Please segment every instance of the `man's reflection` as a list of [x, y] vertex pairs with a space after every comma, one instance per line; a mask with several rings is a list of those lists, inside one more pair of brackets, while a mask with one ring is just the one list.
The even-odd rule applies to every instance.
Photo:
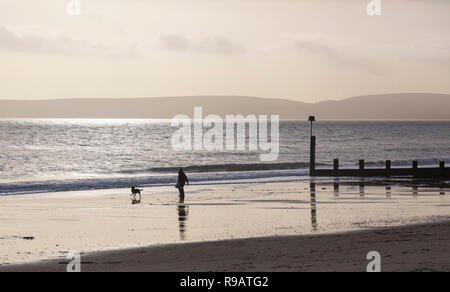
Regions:
[[189, 211], [189, 206], [184, 204], [184, 198], [180, 198], [179, 204], [177, 208], [178, 212], [179, 229], [179, 233], [180, 239], [182, 241], [186, 240], [187, 223]]

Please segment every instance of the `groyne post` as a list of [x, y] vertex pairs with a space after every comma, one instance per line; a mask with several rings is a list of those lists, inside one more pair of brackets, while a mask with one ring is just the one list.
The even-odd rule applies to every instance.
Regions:
[[359, 163], [359, 168], [360, 170], [364, 170], [365, 168], [365, 161], [364, 160], [360, 160]]
[[387, 160], [386, 163], [386, 170], [391, 170], [392, 163], [391, 160]]
[[333, 165], [333, 169], [335, 173], [335, 175], [337, 175], [339, 170], [339, 159], [334, 159]]
[[316, 138], [315, 136], [311, 136], [310, 153], [310, 175], [314, 175], [315, 169], [316, 145]]
[[315, 170], [316, 150], [316, 136], [313, 136], [313, 122], [315, 122], [315, 116], [309, 116], [308, 120], [311, 124], [311, 130], [310, 135], [311, 139], [310, 144], [310, 176], [316, 175], [315, 174]]
[[418, 161], [413, 161], [412, 164], [412, 173], [413, 177], [417, 177], [418, 175]]

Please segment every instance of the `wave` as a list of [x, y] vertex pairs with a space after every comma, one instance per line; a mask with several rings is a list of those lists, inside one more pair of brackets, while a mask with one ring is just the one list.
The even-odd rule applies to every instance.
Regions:
[[[309, 169], [309, 162], [293, 162], [291, 163], [274, 163], [238, 164], [227, 164], [205, 165], [195, 165], [182, 167], [186, 172], [197, 173], [220, 172], [234, 172], [257, 171], [286, 170]], [[151, 168], [135, 170], [118, 171], [117, 173], [122, 174], [154, 173], [177, 173], [180, 167], [154, 167], [156, 168]], [[419, 166], [436, 167], [438, 166], [440, 161], [445, 161], [446, 163], [450, 163], [450, 158], [428, 158], [424, 159], [417, 159]], [[407, 167], [412, 166], [413, 160], [392, 160], [392, 167]], [[385, 161], [380, 160], [378, 161], [366, 161], [365, 164], [368, 167], [385, 167]], [[320, 162], [316, 163], [316, 167], [323, 168], [332, 167], [332, 164]], [[359, 163], [347, 163], [343, 162], [342, 167], [358, 167]]]
[[[0, 195], [12, 195], [59, 192], [74, 191], [78, 191], [127, 188], [133, 186], [147, 187], [156, 186], [175, 186], [177, 179], [177, 175], [171, 174], [159, 175], [132, 177], [110, 178], [81, 179], [55, 180], [24, 182], [0, 183]], [[206, 184], [214, 182], [226, 182], [244, 180], [264, 179], [278, 177], [283, 177], [306, 176], [309, 174], [307, 169], [294, 169], [290, 170], [266, 171], [217, 172], [201, 173], [193, 173], [188, 175], [191, 182], [197, 184]]]
[[[134, 186], [150, 187], [151, 186], [164, 186], [175, 185], [177, 178], [176, 174], [179, 168], [177, 167], [160, 167], [155, 168], [125, 171], [116, 172], [113, 177], [107, 178], [67, 179], [39, 181], [25, 181], [5, 183], [0, 183], [0, 195], [10, 195], [75, 191], [123, 188]], [[309, 175], [309, 163], [301, 162], [293, 163], [251, 164], [196, 165], [184, 167], [191, 181], [198, 184], [206, 184], [214, 182], [226, 182], [284, 177], [304, 177]], [[440, 159], [434, 158], [417, 160], [420, 166], [438, 166], [440, 160], [450, 164], [450, 158]], [[395, 160], [391, 162], [393, 167], [407, 167], [412, 165], [412, 160]], [[365, 163], [367, 167], [385, 167], [385, 161], [370, 161]], [[330, 168], [331, 165], [323, 163], [317, 163], [318, 168]], [[343, 164], [342, 167], [353, 167], [353, 164]], [[122, 177], [114, 177], [118, 174], [122, 174]]]
[[[183, 167], [184, 170], [188, 172], [202, 173], [209, 172], [230, 172], [253, 171], [262, 171], [279, 170], [283, 170], [304, 169], [309, 168], [309, 163], [303, 162], [297, 162], [293, 163], [269, 163], [265, 164], [261, 163], [255, 164], [228, 164], [206, 165], [195, 165]], [[152, 168], [137, 170], [131, 170], [119, 171], [116, 173], [125, 174], [150, 173], [171, 173], [178, 172], [180, 167], [156, 167]], [[318, 163], [318, 166], [326, 166], [327, 164]]]

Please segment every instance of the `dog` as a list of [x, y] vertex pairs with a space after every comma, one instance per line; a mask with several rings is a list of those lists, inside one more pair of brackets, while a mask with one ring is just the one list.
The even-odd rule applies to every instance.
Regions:
[[[141, 201], [141, 191], [142, 193], [143, 189], [137, 189], [134, 185], [131, 189], [132, 195], [131, 193], [132, 198], [132, 202], [135, 203], [136, 201], [136, 203]], [[139, 200], [135, 197], [138, 195], [139, 195]]]
[[138, 194], [141, 195], [141, 191], [143, 191], [143, 189], [137, 189], [134, 185], [131, 189], [132, 195], [134, 195], [134, 196]]

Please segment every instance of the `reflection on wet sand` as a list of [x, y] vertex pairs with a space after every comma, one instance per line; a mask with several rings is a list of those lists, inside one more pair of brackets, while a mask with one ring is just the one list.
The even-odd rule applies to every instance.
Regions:
[[[0, 196], [0, 230], [6, 230], [14, 225], [14, 233], [3, 235], [0, 241], [0, 263], [13, 263], [17, 261], [28, 261], [43, 260], [59, 255], [61, 250], [93, 250], [100, 246], [133, 247], [172, 243], [226, 240], [237, 238], [301, 235], [328, 233], [433, 222], [447, 219], [450, 215], [450, 196], [441, 196], [440, 192], [450, 193], [450, 181], [418, 180], [391, 178], [365, 179], [365, 198], [359, 198], [359, 178], [348, 178], [304, 179], [292, 178], [292, 182], [246, 183], [191, 186], [188, 203], [174, 199], [173, 189], [166, 186], [154, 188], [146, 203], [129, 207], [128, 190], [102, 190], [39, 195], [39, 199], [8, 196]], [[35, 240], [31, 242], [22, 239], [23, 235], [58, 241], [59, 246], [49, 246], [47, 240]], [[413, 199], [412, 194], [414, 184], [419, 187], [420, 194]], [[339, 182], [339, 196], [335, 197], [332, 187]], [[108, 237], [97, 231], [108, 226]], [[385, 197], [390, 190], [392, 197]], [[68, 206], [75, 209], [68, 213]], [[67, 230], [61, 235], [60, 230]], [[360, 259], [366, 261], [364, 255]], [[85, 224], [88, 217], [89, 225]]]
[[372, 182], [364, 180], [350, 181], [342, 181], [334, 180], [333, 182], [325, 183], [325, 185], [333, 185], [334, 193], [334, 197], [337, 198], [340, 196], [345, 195], [345, 192], [341, 194], [340, 186], [348, 186], [352, 189], [357, 191], [359, 190], [360, 197], [364, 197], [368, 194], [373, 194], [366, 192], [366, 186], [373, 187], [384, 187], [385, 191], [386, 197], [391, 198], [393, 194], [393, 188], [397, 187], [401, 188], [407, 192], [405, 193], [411, 194], [415, 198], [421, 195], [419, 188], [421, 188], [423, 192], [434, 189], [441, 195], [446, 195], [450, 186], [448, 182], [436, 183], [432, 181], [414, 181], [416, 180], [402, 181], [397, 180], [389, 181], [388, 180], [377, 182]]
[[316, 185], [315, 183], [311, 183], [310, 185], [311, 203], [311, 217], [312, 227], [312, 231], [317, 231], [318, 227], [317, 220], [317, 213], [316, 194]]
[[334, 196], [337, 197], [339, 196], [339, 182], [335, 182], [334, 185]]
[[417, 197], [419, 194], [418, 190], [418, 186], [416, 185], [413, 186], [413, 190], [412, 194], [413, 192], [413, 197]]
[[177, 207], [178, 212], [179, 230], [179, 234], [180, 240], [184, 241], [186, 240], [187, 224], [188, 217], [189, 213], [189, 206], [184, 204], [184, 198], [180, 198], [179, 204]]
[[386, 188], [386, 195], [387, 197], [391, 197], [392, 193], [392, 187], [389, 185], [387, 185]]

